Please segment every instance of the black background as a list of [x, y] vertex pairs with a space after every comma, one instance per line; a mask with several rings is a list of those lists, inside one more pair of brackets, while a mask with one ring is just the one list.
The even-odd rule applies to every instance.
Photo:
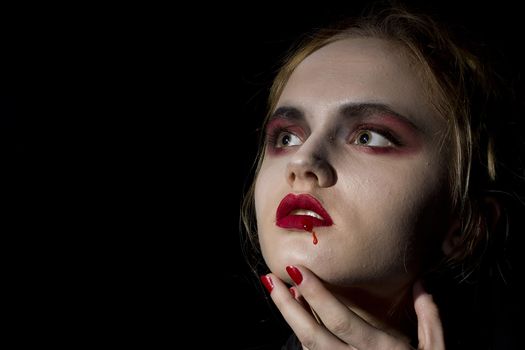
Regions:
[[[165, 344], [176, 348], [184, 339], [197, 343], [192, 349], [214, 344], [237, 350], [282, 343], [289, 330], [244, 262], [239, 234], [239, 208], [243, 192], [248, 184], [257, 143], [257, 128], [263, 117], [268, 88], [280, 59], [299, 34], [347, 14], [358, 14], [366, 2], [351, 2], [341, 6], [328, 3], [312, 5], [253, 4], [221, 5], [190, 4], [157, 7], [134, 5], [118, 7], [32, 8], [15, 10], [16, 20], [7, 22], [3, 47], [8, 60], [4, 65], [2, 120], [4, 131], [17, 136], [8, 144], [9, 151], [17, 154], [19, 193], [23, 208], [22, 227], [13, 265], [20, 267], [16, 292], [21, 299], [17, 322], [38, 330], [39, 341], [60, 344]], [[502, 72], [512, 80], [522, 81], [522, 31], [516, 6], [499, 2], [481, 6], [475, 2], [459, 6], [453, 2], [436, 2], [424, 6], [467, 28], [493, 48]]]

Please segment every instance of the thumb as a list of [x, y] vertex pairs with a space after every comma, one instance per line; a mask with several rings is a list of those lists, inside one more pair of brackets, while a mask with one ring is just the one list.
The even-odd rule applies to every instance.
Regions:
[[443, 330], [438, 308], [434, 302], [432, 296], [425, 291], [420, 280], [418, 280], [414, 285], [413, 289], [414, 305], [418, 321], [418, 331], [419, 349], [432, 350], [444, 350], [445, 348]]

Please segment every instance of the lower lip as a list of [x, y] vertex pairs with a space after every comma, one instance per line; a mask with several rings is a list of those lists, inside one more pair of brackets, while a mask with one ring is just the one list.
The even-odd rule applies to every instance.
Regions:
[[285, 228], [289, 229], [290, 228], [308, 231], [311, 232], [314, 227], [329, 226], [324, 221], [311, 216], [305, 215], [290, 215], [282, 218], [277, 221], [276, 224], [278, 227]]

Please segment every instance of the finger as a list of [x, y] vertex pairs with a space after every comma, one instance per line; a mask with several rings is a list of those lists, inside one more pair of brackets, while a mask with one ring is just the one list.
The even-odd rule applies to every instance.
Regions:
[[319, 324], [321, 324], [320, 319], [319, 321], [318, 317], [310, 306], [306, 301], [300, 292], [297, 288], [293, 286], [289, 288], [290, 292], [295, 300], [308, 312], [314, 317]]
[[292, 287], [289, 288], [289, 290], [293, 298], [306, 309], [307, 309], [308, 311], [309, 307], [298, 289], [297, 288], [292, 286]]
[[376, 349], [401, 347], [406, 344], [400, 340], [373, 326], [364, 320], [335, 297], [311, 271], [302, 266], [288, 266], [287, 271], [306, 301], [315, 311], [320, 318], [325, 327], [332, 333], [344, 342], [359, 349]]
[[[270, 293], [270, 296], [286, 321], [299, 339], [302, 345], [311, 350], [322, 349], [347, 349], [347, 346], [339, 340], [324, 327], [320, 326], [311, 313], [293, 297], [288, 287], [276, 276], [272, 274], [260, 277]], [[298, 288], [294, 287], [295, 291]]]
[[299, 301], [302, 297], [299, 292], [295, 287], [290, 287], [289, 290], [292, 296], [295, 300], [299, 302]]
[[442, 326], [437, 306], [434, 302], [432, 296], [425, 291], [420, 281], [417, 281], [414, 285], [413, 291], [414, 299], [414, 306], [418, 320], [418, 327], [419, 349], [425, 349], [440, 350], [445, 348], [444, 338]]

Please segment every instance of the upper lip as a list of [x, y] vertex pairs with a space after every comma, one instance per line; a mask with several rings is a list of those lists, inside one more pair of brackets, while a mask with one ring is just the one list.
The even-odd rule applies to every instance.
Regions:
[[314, 226], [329, 226], [333, 224], [333, 221], [328, 213], [317, 199], [311, 195], [307, 194], [298, 194], [298, 195], [290, 193], [283, 198], [279, 205], [277, 209], [276, 215], [276, 219], [278, 222], [284, 218], [288, 216], [295, 215], [309, 215], [305, 213], [303, 214], [291, 214], [295, 210], [305, 210], [312, 211], [312, 214], [316, 214], [322, 218], [319, 223]]

